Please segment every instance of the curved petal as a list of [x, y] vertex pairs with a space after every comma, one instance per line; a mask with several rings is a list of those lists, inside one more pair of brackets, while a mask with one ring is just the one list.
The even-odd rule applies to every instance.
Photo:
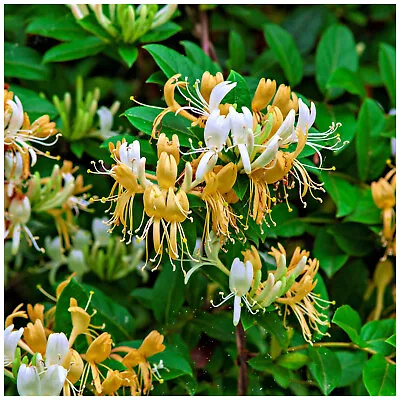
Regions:
[[238, 148], [240, 153], [243, 165], [243, 167], [246, 173], [249, 174], [251, 173], [251, 168], [250, 157], [247, 148], [248, 147], [244, 144], [238, 144]]
[[237, 326], [240, 320], [241, 312], [241, 297], [237, 295], [236, 295], [234, 299], [234, 307], [233, 322], [234, 326]]
[[54, 333], [49, 335], [47, 343], [46, 351], [46, 355], [45, 362], [47, 367], [54, 364], [58, 365], [62, 364], [69, 350], [69, 345], [68, 340], [64, 333]]
[[66, 379], [68, 371], [63, 367], [59, 365], [51, 365], [45, 372], [41, 377], [41, 396], [58, 396], [62, 389]]
[[218, 155], [213, 151], [207, 151], [203, 156], [200, 161], [196, 171], [196, 180], [201, 180], [203, 179], [205, 174], [211, 170], [215, 165], [217, 161], [218, 157]]
[[212, 90], [210, 95], [209, 106], [210, 113], [218, 108], [220, 104], [223, 99], [237, 84], [236, 82], [224, 81], [216, 85]]
[[39, 375], [36, 367], [28, 367], [22, 363], [18, 371], [17, 380], [17, 389], [20, 396], [37, 396], [41, 395], [41, 384]]

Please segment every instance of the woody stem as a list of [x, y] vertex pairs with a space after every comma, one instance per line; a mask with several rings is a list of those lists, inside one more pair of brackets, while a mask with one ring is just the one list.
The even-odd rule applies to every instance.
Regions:
[[244, 329], [241, 321], [240, 320], [236, 328], [236, 343], [238, 352], [238, 356], [237, 358], [239, 366], [238, 387], [238, 396], [244, 396], [247, 394], [248, 380], [248, 373], [247, 358], [248, 352], [246, 348], [246, 338]]
[[209, 38], [208, 21], [207, 15], [206, 11], [200, 11], [201, 29], [201, 38], [202, 48], [205, 53], [206, 54], [211, 57], [212, 61], [218, 61], [216, 55], [215, 50]]

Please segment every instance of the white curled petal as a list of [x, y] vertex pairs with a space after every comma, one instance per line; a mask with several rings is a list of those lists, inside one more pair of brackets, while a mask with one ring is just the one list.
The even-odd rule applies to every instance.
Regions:
[[295, 115], [295, 110], [291, 109], [283, 122], [274, 136], [276, 136], [280, 138], [283, 142], [288, 139], [290, 138], [294, 131]]
[[98, 117], [99, 115], [100, 129], [101, 133], [105, 135], [109, 133], [111, 131], [113, 122], [113, 116], [111, 112], [107, 107], [103, 106], [97, 110]]
[[62, 389], [66, 379], [68, 371], [63, 367], [59, 365], [51, 365], [44, 373], [41, 378], [41, 396], [58, 396]]
[[13, 331], [14, 325], [12, 324], [6, 328], [4, 332], [4, 364], [7, 365], [11, 364], [14, 359], [17, 345], [24, 331], [23, 327], [16, 331]]
[[224, 97], [235, 87], [237, 83], [228, 81], [223, 81], [216, 85], [212, 90], [210, 95], [209, 106], [210, 112], [214, 111], [214, 110], [218, 109], [219, 106]]
[[24, 119], [24, 114], [22, 104], [17, 96], [15, 96], [15, 102], [11, 100], [7, 100], [7, 104], [11, 106], [12, 110], [12, 115], [8, 125], [7, 130], [10, 134], [14, 134], [22, 127]]
[[237, 295], [236, 295], [234, 299], [234, 305], [233, 322], [234, 326], [237, 326], [240, 320], [241, 312], [241, 297]]
[[202, 180], [207, 172], [208, 172], [215, 166], [218, 159], [218, 155], [213, 151], [207, 151], [203, 156], [200, 161], [196, 171], [196, 180]]
[[47, 368], [51, 365], [56, 364], [61, 365], [63, 362], [69, 350], [69, 345], [68, 340], [64, 333], [54, 333], [49, 335], [47, 343], [46, 352], [46, 356], [45, 361]]
[[252, 173], [251, 172], [251, 168], [250, 157], [247, 148], [248, 147], [244, 144], [238, 144], [238, 148], [240, 153], [243, 165], [244, 171], [248, 174]]
[[39, 375], [36, 367], [28, 367], [22, 363], [18, 371], [17, 380], [17, 389], [20, 396], [37, 396], [41, 395], [41, 384]]

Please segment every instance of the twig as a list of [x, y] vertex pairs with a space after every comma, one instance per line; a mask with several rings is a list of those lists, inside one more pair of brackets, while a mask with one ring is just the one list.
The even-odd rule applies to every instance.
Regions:
[[212, 60], [218, 62], [215, 50], [213, 45], [210, 40], [209, 35], [208, 24], [208, 20], [206, 11], [202, 10], [204, 11], [200, 11], [201, 31], [201, 38], [202, 48], [205, 53], [206, 54], [211, 57]]
[[236, 328], [236, 341], [238, 353], [239, 374], [238, 379], [238, 396], [244, 396], [247, 394], [248, 380], [248, 375], [247, 356], [248, 354], [246, 348], [246, 341], [245, 332], [241, 321], [240, 320]]
[[[344, 347], [356, 350], [360, 350], [368, 353], [374, 355], [378, 352], [374, 350], [369, 348], [363, 348], [353, 343], [341, 342], [323, 342], [321, 343], [317, 343], [313, 344], [313, 347]], [[290, 352], [306, 349], [307, 349], [309, 345], [307, 344], [303, 344], [305, 345], [301, 345], [288, 348], [287, 351]], [[395, 362], [388, 357], [385, 357], [386, 361], [391, 364], [396, 364]]]

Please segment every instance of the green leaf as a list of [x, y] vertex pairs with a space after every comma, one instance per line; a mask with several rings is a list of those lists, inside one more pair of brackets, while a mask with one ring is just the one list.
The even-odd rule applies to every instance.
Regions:
[[235, 87], [227, 94], [223, 100], [224, 103], [236, 104], [239, 111], [241, 111], [241, 107], [245, 106], [251, 109], [251, 104], [252, 98], [246, 81], [243, 76], [236, 72], [232, 70], [226, 80], [237, 83]]
[[340, 382], [336, 387], [344, 387], [349, 386], [355, 382], [361, 377], [363, 368], [368, 357], [366, 352], [362, 351], [356, 351], [352, 350], [350, 351], [334, 351], [340, 363], [342, 372]]
[[53, 104], [47, 100], [43, 98], [35, 92], [31, 90], [12, 84], [10, 88], [18, 97], [23, 105], [24, 112], [28, 113], [31, 122], [44, 115], [49, 115], [50, 119], [54, 119], [58, 113]]
[[229, 36], [229, 57], [228, 64], [230, 69], [242, 70], [244, 63], [245, 65], [246, 53], [246, 47], [241, 35], [237, 31], [231, 30]]
[[354, 212], [349, 215], [345, 218], [345, 222], [357, 222], [362, 223], [367, 225], [380, 224], [381, 222], [381, 211], [376, 205], [372, 197], [372, 193], [371, 189], [366, 189], [362, 191], [362, 195], [358, 202]]
[[162, 71], [158, 71], [154, 73], [146, 80], [146, 83], [154, 83], [159, 85], [164, 86], [165, 82], [165, 76], [163, 72]]
[[71, 12], [64, 15], [64, 16], [56, 18], [47, 16], [40, 16], [33, 19], [26, 29], [26, 33], [34, 34], [59, 40], [64, 41], [80, 40], [84, 39], [89, 35], [77, 23]]
[[152, 30], [141, 37], [140, 41], [141, 43], [150, 42], [157, 42], [165, 40], [169, 38], [177, 33], [183, 29], [177, 24], [171, 21], [167, 21], [166, 23]]
[[276, 312], [267, 312], [263, 314], [258, 316], [257, 317], [257, 324], [263, 328], [264, 328], [266, 332], [274, 336], [282, 348], [285, 349], [289, 346], [289, 339], [287, 330], [284, 326], [281, 319]]
[[373, 87], [378, 87], [383, 86], [383, 81], [381, 76], [376, 65], [363, 65], [359, 67], [359, 71], [362, 81], [367, 85]]
[[96, 37], [89, 37], [79, 40], [75, 40], [70, 42], [57, 45], [48, 50], [44, 55], [43, 60], [45, 62], [58, 62], [74, 60], [79, 59], [98, 54], [100, 52], [105, 49], [106, 45], [102, 40]]
[[379, 67], [382, 78], [388, 92], [391, 100], [392, 106], [396, 107], [396, 52], [395, 48], [385, 43], [381, 43], [379, 50]]
[[386, 320], [373, 321], [369, 322], [362, 327], [360, 336], [366, 343], [364, 347], [368, 347], [385, 356], [391, 354], [393, 350], [392, 346], [388, 343], [386, 343], [386, 340], [395, 333], [395, 319], [384, 319]]
[[261, 354], [251, 358], [248, 362], [251, 368], [252, 368], [257, 371], [263, 371], [261, 372], [267, 371], [271, 373], [275, 367], [273, 362], [270, 356], [262, 355]]
[[204, 52], [199, 46], [189, 41], [181, 41], [180, 44], [184, 47], [187, 57], [193, 62], [201, 68], [204, 72], [207, 71], [214, 75], [218, 72], [222, 72], [221, 67], [208, 56]]
[[210, 337], [224, 342], [228, 341], [231, 342], [235, 342], [235, 328], [233, 324], [233, 317], [232, 312], [220, 312], [212, 314], [204, 313], [199, 313], [196, 318], [191, 322], [200, 328], [202, 332], [203, 332]]
[[85, 145], [84, 141], [76, 141], [72, 143], [71, 143], [70, 147], [72, 152], [80, 159], [81, 158], [83, 153], [85, 150]]
[[50, 70], [48, 66], [41, 64], [41, 55], [35, 50], [29, 47], [25, 47], [5, 42], [4, 45], [4, 73], [5, 77], [11, 77], [29, 80], [44, 80], [48, 79]]
[[292, 87], [296, 85], [301, 81], [303, 73], [303, 63], [299, 52], [292, 37], [288, 32], [277, 25], [271, 24], [266, 24], [264, 27], [264, 35], [267, 42], [276, 56], [289, 82]]
[[128, 66], [130, 69], [136, 60], [138, 55], [138, 49], [132, 45], [123, 45], [118, 48], [118, 53]]
[[322, 172], [321, 175], [322, 181], [325, 183], [324, 187], [329, 194], [331, 196], [337, 207], [336, 216], [338, 218], [345, 216], [351, 213], [356, 208], [357, 202], [359, 196], [359, 192], [358, 188], [338, 176], [333, 172]]
[[204, 71], [195, 63], [188, 58], [177, 52], [176, 51], [162, 45], [156, 44], [147, 45], [142, 47], [149, 52], [157, 64], [168, 78], [169, 78], [176, 74], [182, 74], [182, 78], [188, 77], [190, 83], [194, 84], [195, 80], [201, 78]]
[[361, 319], [358, 313], [348, 305], [345, 305], [338, 308], [335, 313], [333, 317], [332, 322], [342, 328], [348, 335], [353, 342], [357, 344], [362, 343], [360, 339]]
[[[190, 125], [190, 121], [178, 115], [175, 116], [173, 113], [165, 115], [159, 127], [160, 132], [164, 133], [171, 139], [173, 134], [177, 134], [179, 136], [180, 144], [185, 146], [189, 146], [189, 137], [193, 140], [195, 145], [197, 142], [197, 138], [189, 129]], [[132, 125], [139, 130], [149, 135], [151, 135], [154, 120], [160, 112], [160, 110], [142, 106], [127, 109], [124, 114]]]
[[396, 396], [396, 366], [388, 363], [382, 355], [376, 354], [366, 363], [363, 369], [363, 381], [368, 393], [372, 396]]
[[342, 67], [335, 70], [330, 77], [326, 85], [327, 88], [340, 88], [344, 89], [350, 93], [358, 95], [363, 98], [367, 97], [367, 93], [359, 73], [352, 71], [345, 67]]
[[77, 20], [77, 22], [81, 27], [107, 42], [114, 40], [112, 36], [99, 24], [94, 13], [89, 13], [89, 14], [84, 17], [84, 18]]
[[375, 240], [375, 235], [365, 226], [360, 224], [349, 222], [334, 225], [328, 229], [328, 233], [332, 234], [340, 248], [350, 255], [361, 257], [366, 255], [373, 251]]
[[298, 217], [298, 211], [293, 205], [290, 212], [287, 206], [284, 202], [274, 207], [271, 214], [272, 218], [276, 224], [276, 227], [270, 222], [270, 228], [263, 226], [264, 232], [263, 238], [289, 237], [300, 236], [306, 231], [307, 225], [302, 219]]
[[249, 179], [247, 175], [246, 176], [242, 175], [238, 175], [237, 179], [233, 187], [233, 189], [240, 200], [242, 200], [244, 197], [246, 193], [249, 186]]
[[89, 314], [92, 314], [94, 309], [98, 311], [91, 321], [93, 325], [97, 325], [106, 324], [107, 330], [112, 336], [115, 341], [119, 341], [128, 339], [132, 336], [134, 327], [133, 319], [127, 310], [102, 293], [99, 289], [79, 284], [73, 277], [59, 296], [57, 303], [55, 315], [55, 329], [59, 332], [64, 332], [68, 337], [72, 329], [71, 315], [68, 309], [70, 306], [70, 298], [72, 297], [76, 299], [80, 307], [84, 308], [88, 302], [90, 290], [95, 290], [90, 304], [87, 310]]
[[342, 25], [331, 25], [324, 33], [318, 45], [316, 55], [316, 78], [320, 91], [328, 98], [332, 99], [341, 95], [344, 91], [339, 88], [328, 88], [327, 85], [331, 77], [335, 70], [341, 67], [345, 67], [351, 71], [357, 71], [358, 67], [358, 57], [352, 32], [346, 27]]
[[334, 240], [334, 238], [327, 232], [325, 228], [320, 228], [316, 236], [314, 244], [313, 254], [319, 261], [320, 267], [328, 276], [330, 278], [346, 263], [349, 258], [349, 256], [341, 250]]
[[396, 333], [393, 334], [393, 335], [388, 338], [385, 342], [390, 344], [394, 347], [396, 347]]
[[385, 120], [382, 110], [373, 99], [366, 99], [362, 106], [358, 118], [356, 130], [357, 133], [356, 138], [357, 164], [360, 178], [365, 181], [374, 179], [380, 176], [386, 167], [386, 159], [390, 157], [390, 149], [389, 140], [382, 139], [380, 135], [385, 125]]
[[185, 288], [183, 275], [181, 270], [179, 267], [174, 271], [171, 265], [166, 264], [158, 276], [153, 289], [153, 310], [157, 321], [168, 324], [179, 313], [180, 309], [184, 302], [185, 296]]
[[308, 350], [309, 355], [312, 361], [308, 366], [312, 374], [324, 395], [329, 395], [334, 388], [340, 383], [341, 375], [341, 368], [340, 363], [335, 353], [326, 348], [317, 348], [309, 347]]
[[297, 352], [292, 352], [294, 353], [289, 353], [281, 355], [276, 361], [278, 365], [286, 369], [297, 370], [304, 366], [305, 365], [309, 362], [309, 357], [305, 354]]

